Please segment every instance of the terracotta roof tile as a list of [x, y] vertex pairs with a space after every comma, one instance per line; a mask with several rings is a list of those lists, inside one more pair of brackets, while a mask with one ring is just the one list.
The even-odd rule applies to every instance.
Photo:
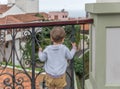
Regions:
[[4, 24], [17, 23], [27, 22], [40, 21], [43, 19], [34, 15], [36, 14], [19, 14], [17, 15], [9, 15], [3, 18], [0, 18], [0, 24]]
[[89, 24], [88, 24], [83, 25], [85, 26], [81, 25], [81, 29], [82, 31], [84, 27], [84, 30], [89, 30]]
[[5, 12], [12, 7], [5, 5], [0, 5], [0, 14], [4, 13]]
[[13, 17], [23, 22], [29, 22], [36, 21], [40, 21], [42, 19], [40, 18], [30, 14], [20, 14], [18, 15], [13, 15]]
[[38, 13], [44, 16], [42, 17], [48, 18], [48, 13], [42, 12]]
[[3, 24], [5, 24], [5, 18], [0, 18], [0, 25]]
[[1, 25], [4, 24], [18, 23], [23, 22], [19, 20], [14, 18], [15, 17], [9, 16], [7, 16], [3, 18], [0, 18], [0, 23]]

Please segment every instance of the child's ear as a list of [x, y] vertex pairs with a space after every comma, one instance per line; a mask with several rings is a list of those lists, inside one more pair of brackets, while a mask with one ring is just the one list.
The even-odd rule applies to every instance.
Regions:
[[50, 40], [53, 42], [52, 36], [51, 38], [50, 36]]
[[51, 44], [53, 44], [53, 40], [51, 36], [50, 38], [51, 42]]
[[64, 39], [63, 37], [62, 42], [64, 42], [65, 37]]

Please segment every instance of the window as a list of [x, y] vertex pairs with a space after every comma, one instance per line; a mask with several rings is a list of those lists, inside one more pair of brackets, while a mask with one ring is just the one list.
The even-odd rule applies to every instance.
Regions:
[[54, 18], [56, 20], [58, 20], [58, 15], [55, 15]]

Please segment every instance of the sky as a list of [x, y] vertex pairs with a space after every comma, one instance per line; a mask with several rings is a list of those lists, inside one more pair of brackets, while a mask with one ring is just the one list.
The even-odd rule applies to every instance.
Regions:
[[71, 10], [84, 10], [85, 6], [85, 3], [92, 3], [96, 1], [97, 0], [39, 0], [40, 4], [39, 3], [40, 10], [58, 10], [62, 9]]
[[[69, 12], [72, 17], [72, 15], [76, 17], [77, 17], [81, 16], [80, 17], [84, 15], [85, 13], [85, 3], [94, 3], [97, 1], [95, 0], [39, 0], [39, 10], [40, 12], [45, 11], [43, 12], [56, 11], [62, 11], [60, 10], [64, 9]], [[7, 0], [0, 0], [0, 3], [7, 3]]]
[[4, 4], [5, 3], [6, 5], [7, 1], [8, 0], [0, 0], [0, 3]]
[[85, 3], [94, 3], [97, 1], [95, 0], [39, 0], [39, 11], [45, 11], [43, 12], [47, 11], [45, 12], [54, 11], [62, 11], [60, 10], [64, 9], [69, 12], [69, 16], [72, 17], [85, 17]]

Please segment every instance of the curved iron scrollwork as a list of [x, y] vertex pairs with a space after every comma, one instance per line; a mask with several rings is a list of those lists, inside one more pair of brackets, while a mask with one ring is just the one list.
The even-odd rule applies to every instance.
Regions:
[[[0, 30], [0, 54], [1, 58], [5, 58], [4, 52], [5, 40], [5, 34], [4, 30]], [[2, 61], [0, 61], [0, 67], [2, 65]]]
[[[18, 29], [10, 29], [10, 34], [6, 34], [12, 39], [8, 40], [9, 44], [8, 43], [8, 48], [2, 47], [6, 44], [3, 43], [6, 43], [4, 39], [5, 39], [5, 35], [2, 33], [0, 33], [0, 55], [6, 59], [3, 61], [0, 60], [0, 77], [7, 75], [7, 77], [2, 81], [4, 85], [3, 88], [6, 89], [26, 89], [26, 87], [24, 84], [26, 81], [29, 82], [30, 86], [31, 89], [36, 89], [36, 86], [38, 86], [36, 82], [40, 76], [41, 73], [44, 72], [43, 67], [44, 63], [40, 62], [39, 58], [38, 57], [38, 48], [41, 47], [44, 49], [47, 45], [51, 44], [50, 37], [50, 30], [53, 28], [51, 27], [39, 27], [35, 28], [26, 28], [22, 29], [16, 28]], [[71, 31], [68, 26], [66, 29], [65, 27], [66, 34], [67, 34], [65, 43], [63, 44], [66, 44], [70, 47], [69, 43], [70, 45], [71, 40], [70, 40], [72, 36], [71, 33], [73, 31]], [[71, 76], [71, 72], [67, 72], [67, 76], [69, 77], [70, 81], [73, 81]], [[7, 54], [7, 50], [9, 50], [9, 56], [4, 55]], [[8, 69], [12, 70], [10, 71], [12, 72], [8, 72]], [[8, 66], [12, 65], [11, 66], [11, 67]], [[27, 78], [27, 80], [24, 79]], [[45, 82], [44, 80], [43, 82]], [[43, 87], [45, 87], [44, 85]], [[69, 87], [71, 87], [70, 85]], [[37, 89], [39, 89], [38, 87]], [[26, 77], [23, 77], [24, 76]]]
[[[19, 75], [19, 77], [16, 77], [16, 82], [15, 82], [16, 83], [16, 86], [15, 89], [24, 89], [24, 85], [23, 84], [25, 80], [22, 76], [20, 76], [21, 74], [24, 74], [24, 73], [20, 73], [19, 72], [15, 76]], [[26, 75], [26, 74], [25, 74]]]
[[15, 78], [15, 83], [14, 81], [15, 86], [13, 86], [13, 82], [12, 79], [13, 81], [13, 76], [17, 76], [19, 73], [15, 75], [13, 75], [9, 73], [4, 73], [1, 75], [0, 76], [5, 77], [6, 75], [6, 77], [3, 81], [4, 86], [2, 87], [5, 89], [24, 89], [23, 83], [24, 81], [23, 77], [19, 77]]
[[6, 84], [5, 89], [10, 89], [8, 88], [12, 89], [12, 85], [11, 84], [13, 83], [10, 82], [10, 78], [6, 78], [4, 81], [5, 86]]
[[[19, 69], [16, 69], [16, 68], [18, 65], [21, 70], [22, 71], [25, 73], [26, 77], [28, 77], [29, 80], [31, 80], [30, 74], [29, 74], [23, 66], [21, 61], [22, 57], [20, 57], [20, 53], [21, 54], [18, 49], [18, 45], [17, 47], [18, 43], [17, 44], [16, 39], [20, 39], [21, 38], [21, 34], [20, 34], [21, 32], [17, 30], [21, 30], [19, 29], [10, 29], [9, 34], [6, 34], [6, 32], [4, 29], [1, 33], [0, 31], [0, 76], [1, 82], [3, 82], [2, 86], [0, 83], [1, 88], [8, 89], [24, 89], [24, 85], [23, 84], [24, 80], [23, 78], [19, 76], [18, 78], [18, 75], [22, 74], [19, 71]], [[6, 47], [5, 44], [7, 42], [9, 42], [9, 47]], [[7, 40], [9, 41], [6, 41], [6, 39], [7, 37], [8, 38]]]

